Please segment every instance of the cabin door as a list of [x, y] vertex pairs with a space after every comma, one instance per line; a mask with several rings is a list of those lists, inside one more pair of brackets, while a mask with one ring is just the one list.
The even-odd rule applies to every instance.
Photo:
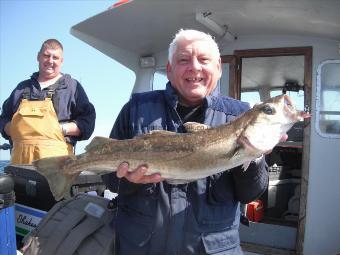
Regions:
[[[241, 225], [240, 230], [241, 239], [244, 246], [264, 245], [274, 248], [294, 250], [299, 254], [302, 250], [307, 189], [307, 182], [301, 180], [308, 180], [308, 164], [310, 137], [310, 129], [308, 121], [298, 123], [288, 132], [289, 138], [287, 142], [281, 143], [273, 149], [272, 153], [266, 157], [270, 179], [269, 186], [267, 190], [256, 203], [247, 206], [246, 212], [250, 215], [252, 206], [263, 206], [263, 210], [258, 209], [260, 213], [255, 217], [251, 218], [250, 227]], [[293, 98], [297, 108], [308, 110], [311, 101], [312, 53], [312, 47], [297, 47], [295, 48], [285, 48], [242, 50], [235, 51], [233, 56], [222, 56], [223, 70], [220, 87], [220, 92], [229, 96], [246, 101], [253, 105], [258, 102], [283, 93], [287, 94]]]

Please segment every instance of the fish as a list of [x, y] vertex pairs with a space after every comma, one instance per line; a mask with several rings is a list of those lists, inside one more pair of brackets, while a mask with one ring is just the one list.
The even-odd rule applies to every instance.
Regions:
[[159, 173], [164, 180], [171, 184], [181, 184], [191, 182], [242, 165], [244, 172], [252, 160], [256, 159], [272, 149], [295, 123], [309, 117], [308, 113], [297, 110], [294, 106], [291, 98], [287, 95], [280, 95], [258, 104], [228, 123], [214, 127], [192, 122], [184, 123], [187, 133], [177, 133], [169, 131], [156, 130], [149, 133], [140, 135], [132, 139], [120, 140], [97, 136], [93, 138], [82, 154], [43, 158], [33, 162], [36, 171], [46, 177], [53, 195], [57, 201], [68, 196], [73, 182], [82, 171], [89, 171], [100, 175], [115, 171], [122, 162], [128, 162], [130, 171], [141, 165], [148, 165], [147, 175]]

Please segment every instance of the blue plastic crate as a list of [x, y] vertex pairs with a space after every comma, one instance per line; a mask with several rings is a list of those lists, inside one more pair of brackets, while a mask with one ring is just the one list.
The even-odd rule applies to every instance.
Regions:
[[9, 207], [4, 209], [0, 209], [0, 255], [15, 255], [16, 253], [16, 243], [15, 222], [15, 213], [14, 206]]

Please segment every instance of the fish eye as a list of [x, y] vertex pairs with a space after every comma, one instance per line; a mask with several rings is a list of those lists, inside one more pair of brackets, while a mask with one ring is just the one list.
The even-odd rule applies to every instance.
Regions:
[[275, 109], [269, 105], [267, 104], [266, 104], [261, 108], [262, 112], [264, 112], [266, 114], [271, 115], [275, 114]]

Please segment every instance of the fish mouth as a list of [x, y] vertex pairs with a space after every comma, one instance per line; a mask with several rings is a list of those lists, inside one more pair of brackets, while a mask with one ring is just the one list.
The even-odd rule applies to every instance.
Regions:
[[299, 111], [296, 110], [293, 105], [294, 105], [292, 100], [288, 95], [284, 95], [283, 100], [284, 98], [284, 111], [285, 113], [292, 122], [300, 121], [304, 119], [303, 118], [299, 112]]
[[296, 111], [293, 105], [292, 99], [288, 96], [286, 95], [285, 94], [283, 98], [284, 102], [284, 110], [290, 115], [294, 115]]
[[292, 100], [288, 95], [284, 95], [283, 100], [284, 98], [284, 110], [290, 120], [292, 120], [292, 122], [301, 121], [302, 121], [306, 118], [310, 118], [312, 116], [308, 113], [303, 111], [299, 111], [294, 108], [294, 104]]

